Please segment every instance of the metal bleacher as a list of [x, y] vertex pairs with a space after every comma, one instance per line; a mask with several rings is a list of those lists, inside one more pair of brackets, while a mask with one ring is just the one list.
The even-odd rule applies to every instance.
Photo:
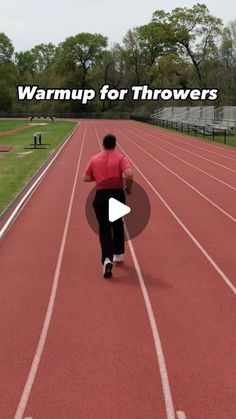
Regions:
[[152, 123], [160, 123], [177, 129], [181, 129], [181, 131], [194, 131], [205, 135], [220, 134], [223, 132], [227, 132], [227, 134], [234, 133], [236, 130], [236, 106], [227, 106], [219, 108], [214, 108], [214, 106], [194, 106], [192, 107], [168, 107], [162, 108], [154, 112], [151, 116]]

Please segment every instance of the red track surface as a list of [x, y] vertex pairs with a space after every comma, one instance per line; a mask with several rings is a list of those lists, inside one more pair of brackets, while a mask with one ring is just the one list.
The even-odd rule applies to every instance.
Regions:
[[[236, 410], [236, 367], [235, 288], [236, 257], [236, 151], [137, 123], [121, 121], [82, 121], [80, 127], [67, 145], [0, 244], [0, 309], [1, 313], [0, 380], [0, 419], [14, 418], [21, 398], [23, 407], [15, 418], [52, 419], [129, 418], [234, 419]], [[117, 134], [119, 143], [133, 164], [136, 180], [148, 193], [152, 207], [151, 219], [144, 232], [132, 242], [145, 283], [156, 323], [151, 327], [133, 258], [128, 245], [125, 265], [114, 269], [114, 277], [110, 282], [102, 279], [98, 239], [90, 229], [84, 215], [85, 202], [91, 186], [81, 181], [82, 173], [89, 158], [100, 150], [97, 135], [101, 138], [107, 130]], [[58, 283], [45, 341], [34, 360], [43, 326], [53, 284]], [[156, 325], [160, 336], [167, 371], [163, 370], [161, 355], [155, 349], [160, 343], [155, 335]], [[32, 363], [35, 369], [27, 388], [23, 393]], [[68, 214], [73, 185], [74, 189], [71, 204], [71, 213]], [[77, 167], [79, 179], [75, 182]]]

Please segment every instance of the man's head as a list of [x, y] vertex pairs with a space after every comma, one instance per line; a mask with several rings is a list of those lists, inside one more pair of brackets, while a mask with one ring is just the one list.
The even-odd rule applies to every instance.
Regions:
[[103, 146], [105, 150], [111, 150], [115, 148], [116, 146], [116, 137], [112, 134], [107, 134], [103, 139]]

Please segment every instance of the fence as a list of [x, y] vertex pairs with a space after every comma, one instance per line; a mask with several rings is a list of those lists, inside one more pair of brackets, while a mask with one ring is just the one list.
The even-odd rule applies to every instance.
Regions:
[[130, 119], [131, 114], [129, 113], [113, 113], [115, 114], [109, 113], [100, 113], [102, 112], [96, 113], [51, 113], [38, 113], [34, 112], [28, 113], [23, 112], [21, 113], [14, 113], [10, 114], [8, 113], [0, 112], [0, 118], [30, 118], [28, 119], [35, 118], [49, 118], [72, 119]]
[[227, 137], [232, 134], [225, 128], [220, 128], [213, 125], [212, 127], [202, 124], [198, 124], [190, 122], [186, 122], [170, 119], [165, 119], [158, 117], [153, 118], [153, 116], [138, 116], [132, 115], [131, 119], [138, 121], [160, 126], [164, 128], [170, 129], [191, 135], [197, 136], [201, 136], [204, 138], [212, 138], [213, 142], [217, 137], [222, 137], [225, 145], [227, 142]]

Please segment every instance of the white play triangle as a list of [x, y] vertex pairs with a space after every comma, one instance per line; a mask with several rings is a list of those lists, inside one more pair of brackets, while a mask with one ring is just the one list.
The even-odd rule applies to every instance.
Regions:
[[131, 208], [117, 200], [113, 198], [110, 198], [109, 201], [109, 221], [112, 222], [113, 222], [121, 218], [131, 212]]

